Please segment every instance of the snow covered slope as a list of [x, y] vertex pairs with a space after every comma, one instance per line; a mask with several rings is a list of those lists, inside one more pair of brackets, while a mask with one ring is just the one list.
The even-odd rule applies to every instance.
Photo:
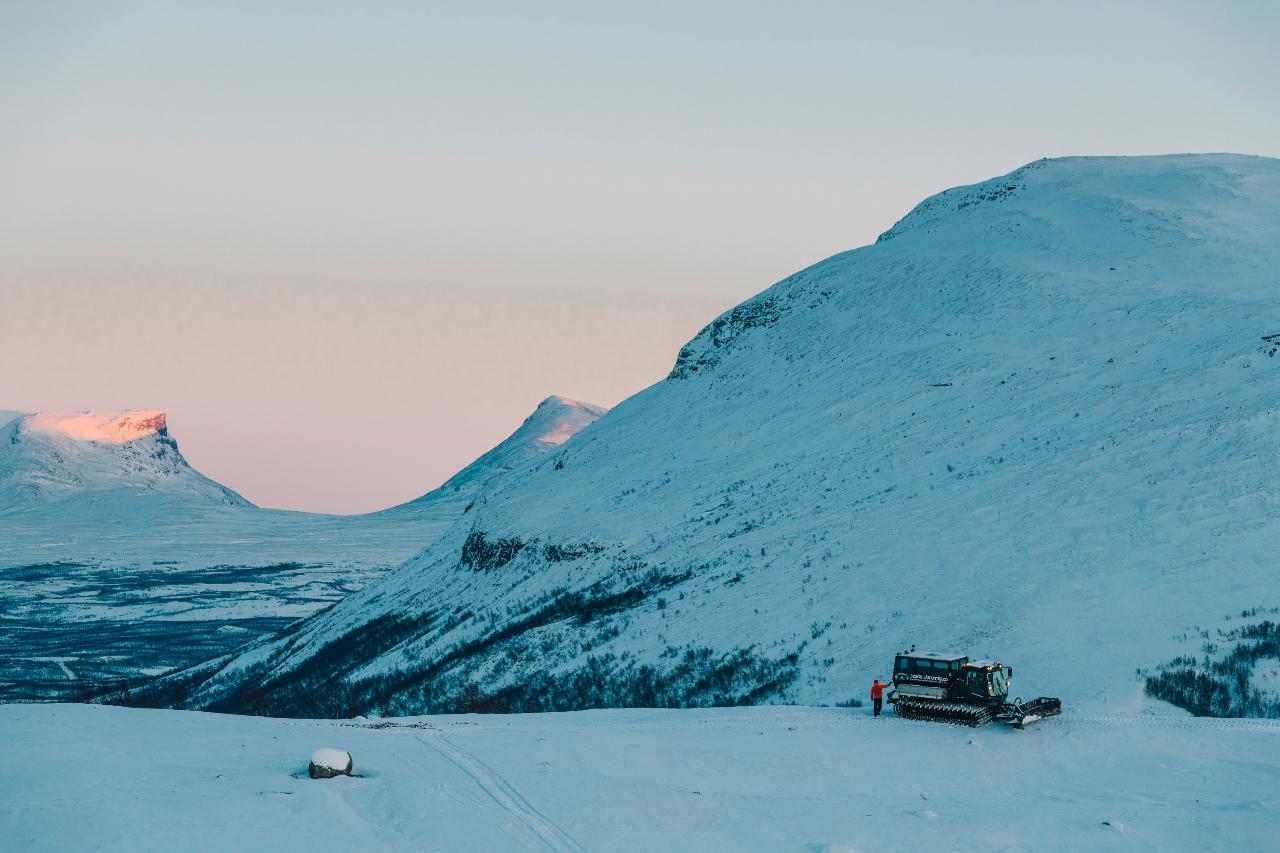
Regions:
[[1280, 357], [1280, 161], [1235, 155], [1040, 160], [997, 179], [932, 196], [871, 245], [815, 264], [718, 317], [680, 352], [670, 377], [614, 408], [579, 439], [520, 474], [405, 566], [275, 640], [198, 673], [198, 701], [215, 708], [324, 715], [362, 711], [513, 710], [746, 701], [831, 701], [862, 692], [906, 643], [955, 649], [1016, 664], [1019, 694], [1064, 696], [1068, 707], [1141, 705], [1136, 669], [1164, 661], [1196, 625], [1242, 609], [1276, 604], [1280, 506], [1274, 497], [1280, 448]]
[[[1256, 851], [1273, 849], [1280, 801], [1280, 721], [1067, 715], [1020, 733], [1004, 727], [972, 730], [822, 708], [745, 708], [677, 711], [604, 711], [512, 717], [473, 716], [339, 722], [285, 720], [92, 706], [13, 705], [0, 708], [7, 769], [19, 783], [7, 785], [0, 813], [0, 837], [9, 851], [127, 850], [240, 851], [318, 850], [437, 851], [796, 851], [802, 853], [857, 851]], [[355, 778], [307, 779], [307, 759], [322, 746], [351, 752]]]
[[518, 431], [440, 488], [403, 507], [366, 516], [336, 517], [258, 508], [189, 467], [168, 432], [164, 414], [157, 411], [0, 416], [0, 700], [49, 696], [76, 697], [111, 684], [203, 660], [275, 631], [357, 589], [427, 545], [463, 515], [469, 505], [518, 468], [563, 442], [603, 410], [553, 396], [543, 403]]

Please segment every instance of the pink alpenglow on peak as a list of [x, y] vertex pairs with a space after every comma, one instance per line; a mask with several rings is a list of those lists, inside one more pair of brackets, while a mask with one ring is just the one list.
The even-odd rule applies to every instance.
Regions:
[[125, 410], [121, 411], [97, 411], [66, 413], [48, 412], [31, 415], [23, 422], [23, 429], [30, 432], [55, 434], [78, 440], [114, 444], [121, 444], [166, 430], [166, 417], [164, 412], [156, 410]]
[[411, 501], [391, 508], [385, 512], [430, 512], [452, 523], [500, 478], [507, 476], [509, 472], [523, 468], [555, 451], [575, 435], [601, 417], [608, 409], [553, 394], [543, 400], [512, 434], [456, 474], [440, 487]]
[[546, 421], [536, 424], [540, 428], [534, 441], [544, 445], [559, 446], [567, 441], [577, 433], [603, 415], [606, 409], [587, 403], [559, 396], [554, 394], [539, 404], [538, 409], [530, 420]]

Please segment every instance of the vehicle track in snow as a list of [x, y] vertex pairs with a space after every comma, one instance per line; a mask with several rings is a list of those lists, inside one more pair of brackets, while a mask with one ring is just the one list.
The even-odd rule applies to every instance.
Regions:
[[[1027, 731], [1054, 730], [1073, 732], [1104, 729], [1131, 728], [1141, 730], [1238, 731], [1260, 731], [1280, 735], [1280, 720], [1261, 718], [1229, 718], [1162, 715], [1087, 713], [1063, 712], [1062, 714], [1043, 718], [1027, 725]], [[890, 718], [909, 724], [948, 725], [944, 722], [911, 720], [895, 716]], [[1007, 727], [996, 722], [981, 726], [977, 730], [999, 730]], [[859, 724], [871, 718], [850, 718]]]
[[78, 658], [68, 657], [32, 657], [25, 660], [41, 663], [54, 663], [58, 665], [67, 681], [75, 681], [77, 677], [76, 673], [67, 665], [69, 661], [74, 662]]
[[1065, 712], [1057, 718], [1046, 718], [1045, 722], [1057, 721], [1074, 727], [1111, 728], [1129, 727], [1159, 729], [1200, 730], [1266, 731], [1280, 735], [1280, 720], [1261, 718], [1200, 717], [1175, 715], [1115, 714], [1081, 714]]
[[474, 755], [449, 742], [439, 731], [430, 730], [414, 736], [425, 745], [432, 747], [469, 777], [500, 807], [511, 815], [537, 838], [546, 849], [560, 853], [585, 853], [585, 849], [553, 821], [526, 800], [510, 782]]

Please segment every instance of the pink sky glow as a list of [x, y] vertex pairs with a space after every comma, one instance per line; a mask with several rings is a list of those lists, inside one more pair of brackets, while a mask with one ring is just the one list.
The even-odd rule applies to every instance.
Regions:
[[[199, 470], [263, 506], [347, 513], [375, 510], [420, 496], [501, 441], [552, 393], [610, 407], [668, 374], [680, 347], [716, 316], [795, 271], [870, 241], [930, 193], [1000, 175], [1042, 156], [1210, 151], [1280, 155], [1280, 110], [1275, 110], [1277, 15], [1258, 4], [1089, 4], [1021, 4], [1015, 16], [999, 4], [374, 4], [71, 3], [0, 3], [0, 410], [31, 411], [161, 409], [186, 458]], [[50, 428], [113, 440], [136, 428], [69, 418]], [[1011, 26], [1036, 38], [1001, 38]]]

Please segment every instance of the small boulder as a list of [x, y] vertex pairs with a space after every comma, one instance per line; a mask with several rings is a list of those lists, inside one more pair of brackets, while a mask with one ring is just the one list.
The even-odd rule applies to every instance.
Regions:
[[311, 779], [331, 778], [341, 775], [351, 775], [353, 764], [350, 754], [344, 750], [329, 748], [322, 748], [314, 752], [311, 758], [308, 770]]

